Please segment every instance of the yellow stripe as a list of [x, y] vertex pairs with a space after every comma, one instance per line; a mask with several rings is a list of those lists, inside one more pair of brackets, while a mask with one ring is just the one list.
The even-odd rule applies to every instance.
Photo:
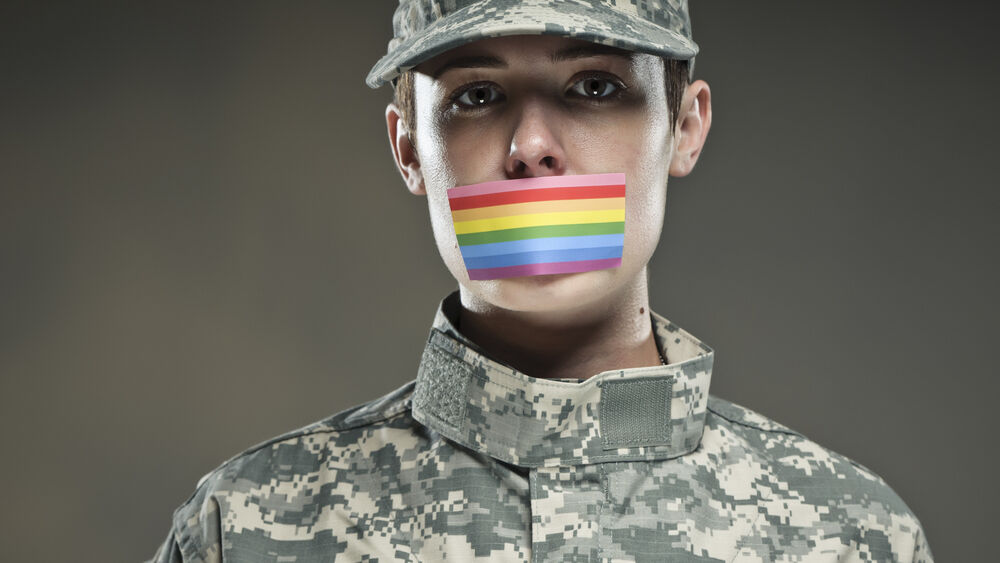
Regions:
[[454, 223], [456, 235], [525, 227], [571, 224], [618, 222], [625, 220], [625, 210], [620, 208], [615, 210], [593, 211], [579, 211], [529, 214], [474, 220]]
[[625, 197], [619, 198], [604, 198], [527, 202], [453, 211], [453, 221], [458, 222], [500, 217], [539, 213], [625, 209]]

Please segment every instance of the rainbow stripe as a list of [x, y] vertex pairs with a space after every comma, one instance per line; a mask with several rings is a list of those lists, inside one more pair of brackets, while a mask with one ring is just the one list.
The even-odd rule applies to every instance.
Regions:
[[456, 234], [470, 280], [486, 280], [522, 276], [580, 272], [620, 267], [624, 241], [625, 209], [625, 178], [623, 173], [540, 177], [489, 182], [452, 188], [447, 191]]

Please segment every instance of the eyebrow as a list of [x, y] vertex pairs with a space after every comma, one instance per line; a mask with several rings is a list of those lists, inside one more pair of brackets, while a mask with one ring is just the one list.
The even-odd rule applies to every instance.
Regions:
[[[556, 63], [596, 56], [607, 55], [631, 60], [633, 52], [614, 47], [596, 44], [592, 44], [565, 48], [550, 54], [550, 61]], [[448, 61], [435, 70], [432, 76], [436, 79], [448, 70], [460, 68], [507, 68], [508, 64], [500, 57], [480, 55], [476, 56], [457, 57]]]
[[560, 62], [596, 56], [609, 55], [631, 60], [633, 53], [624, 49], [598, 44], [591, 44], [565, 48], [552, 54], [550, 58], [551, 62]]
[[452, 69], [459, 68], [506, 68], [508, 65], [502, 59], [492, 56], [469, 56], [452, 59], [440, 66], [432, 75], [435, 79], [445, 72]]

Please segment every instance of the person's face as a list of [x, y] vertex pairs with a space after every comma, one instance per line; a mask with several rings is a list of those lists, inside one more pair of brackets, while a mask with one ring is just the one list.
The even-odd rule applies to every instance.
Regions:
[[[667, 106], [663, 62], [655, 56], [608, 48], [584, 41], [555, 36], [511, 36], [480, 40], [448, 51], [417, 66], [414, 78], [416, 141], [411, 143], [402, 124], [393, 123], [393, 105], [386, 112], [396, 160], [412, 192], [427, 194], [436, 245], [447, 267], [465, 289], [494, 306], [521, 311], [555, 311], [583, 307], [610, 296], [642, 275], [659, 239], [664, 216], [667, 180], [676, 148]], [[571, 274], [532, 276], [482, 281], [469, 281], [454, 230], [447, 194], [448, 188], [489, 181], [539, 176], [607, 173], [624, 172], [626, 180], [625, 242], [620, 268]]]

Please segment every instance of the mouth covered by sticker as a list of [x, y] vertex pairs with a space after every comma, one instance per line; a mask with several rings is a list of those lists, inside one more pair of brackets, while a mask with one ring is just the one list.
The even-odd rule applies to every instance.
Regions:
[[470, 280], [487, 280], [523, 276], [585, 272], [620, 267], [625, 230], [625, 173], [599, 174], [538, 177], [488, 182], [452, 188], [447, 191], [457, 238]]

